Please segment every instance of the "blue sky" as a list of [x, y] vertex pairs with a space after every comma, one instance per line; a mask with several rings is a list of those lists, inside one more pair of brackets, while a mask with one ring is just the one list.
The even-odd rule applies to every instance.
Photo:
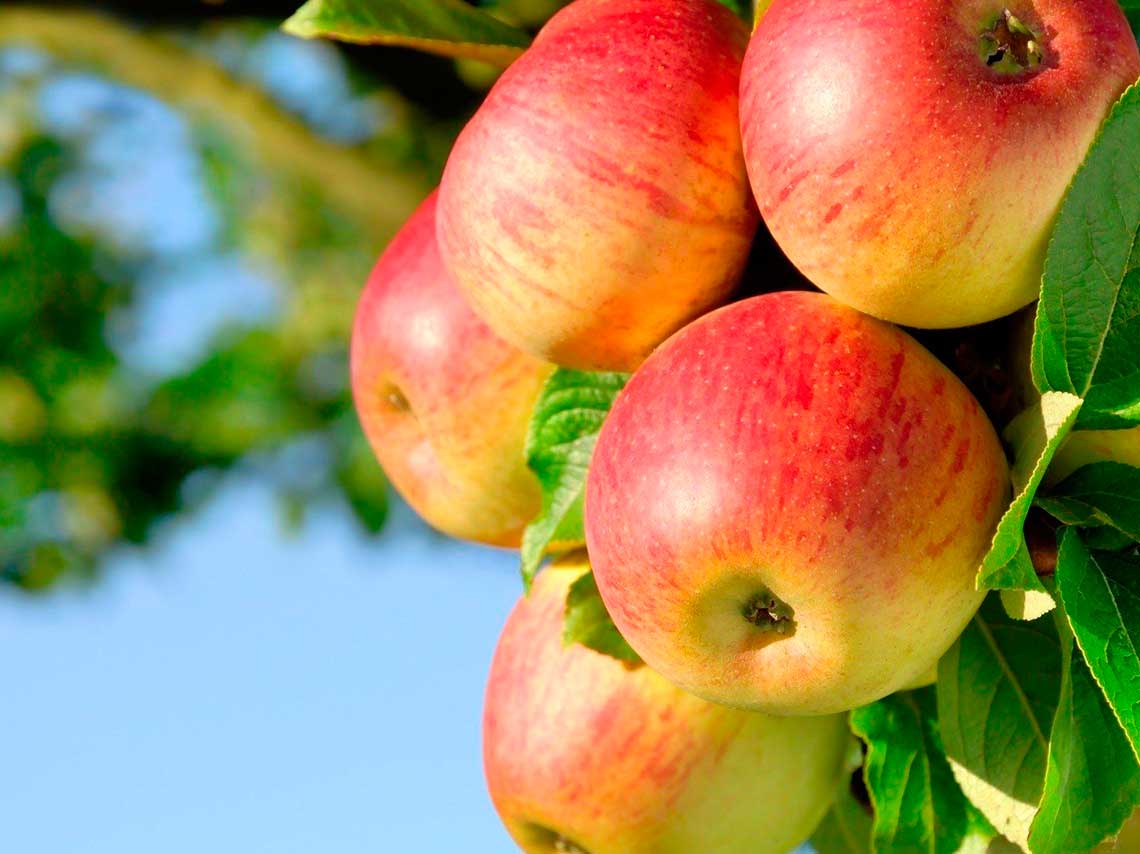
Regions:
[[399, 505], [382, 540], [369, 542], [358, 533], [343, 507], [318, 508], [297, 535], [282, 534], [275, 496], [256, 482], [237, 475], [196, 517], [169, 525], [153, 549], [117, 555], [105, 580], [93, 590], [65, 592], [38, 602], [6, 593], [0, 608], [0, 680], [7, 698], [0, 706], [0, 849], [25, 854], [147, 854], [367, 852], [500, 852], [513, 850], [485, 794], [480, 760], [480, 713], [484, 679], [499, 628], [520, 590], [515, 556], [435, 537]]

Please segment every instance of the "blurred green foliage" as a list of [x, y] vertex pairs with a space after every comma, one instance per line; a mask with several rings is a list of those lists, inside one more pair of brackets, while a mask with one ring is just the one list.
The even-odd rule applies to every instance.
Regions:
[[[348, 386], [347, 345], [356, 296], [383, 243], [437, 174], [461, 115], [434, 115], [401, 96], [398, 86], [358, 72], [329, 44], [298, 50], [267, 24], [240, 23], [147, 35], [75, 12], [75, 54], [68, 47], [66, 12], [14, 24], [0, 13], [0, 582], [37, 592], [65, 579], [95, 579], [103, 557], [120, 542], [145, 543], [161, 518], [196, 505], [227, 470], [237, 466], [267, 478], [278, 488], [286, 518], [296, 522], [311, 503], [339, 495], [368, 531], [379, 531], [386, 517], [387, 487], [354, 419]], [[145, 169], [147, 124], [134, 122], [132, 111], [157, 115], [181, 146], [201, 199], [175, 194], [164, 181], [170, 165]], [[225, 275], [233, 266], [259, 271], [261, 290], [194, 279]], [[135, 75], [168, 88], [145, 93]], [[213, 303], [196, 301], [195, 288], [214, 293]], [[185, 343], [189, 328], [206, 343]], [[306, 72], [317, 79], [307, 88], [299, 84]], [[94, 46], [105, 39], [105, 63]]]

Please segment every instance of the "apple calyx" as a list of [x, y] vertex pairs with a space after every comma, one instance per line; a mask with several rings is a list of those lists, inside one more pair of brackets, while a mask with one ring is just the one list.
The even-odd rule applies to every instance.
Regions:
[[549, 851], [553, 854], [591, 854], [588, 850], [554, 830], [542, 824], [530, 823], [527, 829], [532, 838], [532, 842], [537, 843], [537, 850]]
[[393, 384], [390, 384], [383, 393], [384, 399], [391, 408], [397, 412], [406, 413], [411, 411], [411, 405], [407, 398], [400, 388]]
[[590, 854], [572, 842], [571, 842], [560, 836], [555, 839], [553, 850], [557, 854]]
[[1036, 69], [1043, 60], [1042, 45], [1037, 35], [1006, 7], [982, 32], [979, 39], [979, 55], [988, 68], [1002, 74], [1017, 75]]
[[780, 635], [790, 635], [795, 631], [794, 611], [791, 607], [765, 588], [751, 597], [742, 610], [743, 618], [762, 632], [770, 632]]

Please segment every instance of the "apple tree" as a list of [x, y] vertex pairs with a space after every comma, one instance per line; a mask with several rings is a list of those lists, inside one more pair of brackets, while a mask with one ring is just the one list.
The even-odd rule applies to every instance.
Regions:
[[[817, 852], [1133, 850], [1140, 795], [1140, 277], [1140, 107], [1137, 3], [1111, 0], [995, 4], [881, 0], [712, 4], [711, 0], [576, 0], [538, 29], [557, 4], [471, 5], [459, 0], [309, 0], [284, 26], [297, 35], [418, 48], [451, 57], [496, 83], [456, 143], [441, 184], [375, 268], [357, 319], [352, 371], [358, 413], [394, 484], [432, 524], [470, 539], [519, 548], [524, 588], [493, 664], [483, 732], [490, 794], [513, 837], [527, 851], [782, 851], [807, 838]], [[779, 744], [740, 756], [724, 725]]]

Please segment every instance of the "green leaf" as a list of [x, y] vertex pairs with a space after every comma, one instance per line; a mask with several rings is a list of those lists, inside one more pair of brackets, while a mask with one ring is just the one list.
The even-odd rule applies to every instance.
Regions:
[[1007, 615], [1018, 620], [1031, 621], [1037, 619], [1053, 610], [1056, 604], [1051, 594], [1045, 590], [1000, 590], [1001, 603]]
[[844, 786], [824, 818], [811, 837], [811, 846], [819, 854], [870, 854], [871, 848], [872, 816], [855, 798], [848, 787]]
[[1048, 755], [1047, 734], [1057, 706], [1061, 680], [1062, 657], [1056, 628], [1051, 618], [1027, 622], [1009, 617], [992, 594], [953, 646], [942, 658], [938, 667], [937, 698], [940, 729], [947, 758], [963, 791], [1001, 833], [1024, 846], [1043, 785]]
[[1040, 390], [1066, 392], [1084, 399], [1078, 424], [1084, 428], [1109, 428], [1140, 424], [1140, 275], [1140, 254], [1134, 251], [1140, 226], [1140, 127], [1140, 88], [1130, 87], [1113, 110], [1066, 195], [1048, 252], [1034, 338], [1032, 367], [1035, 383]]
[[940, 852], [957, 852], [967, 840], [990, 838], [992, 834], [985, 820], [967, 800], [955, 779], [945, 756], [938, 730], [935, 688], [929, 687], [914, 691], [894, 694], [874, 704], [857, 709], [851, 715], [852, 730], [868, 744], [864, 773], [874, 810], [873, 841], [875, 851]]
[[1043, 794], [1029, 837], [1029, 850], [1035, 854], [1062, 854], [1088, 850], [1110, 835], [1115, 834], [1132, 812], [1140, 793], [1140, 768], [1125, 736], [1062, 620], [1058, 620], [1062, 633], [1063, 671], [1060, 700], [1051, 732], [1048, 763]]
[[1049, 495], [1037, 499], [1038, 505], [1066, 524], [1085, 527], [1109, 526], [1127, 535], [1134, 541], [1140, 541], [1140, 469], [1122, 463], [1110, 462], [1098, 462], [1080, 468], [1050, 491]]
[[[996, 568], [989, 583], [990, 588], [1012, 593], [1026, 590], [1037, 593], [1043, 592], [1025, 539], [1022, 535], [1016, 542], [1016, 551], [1012, 559]], [[1010, 609], [1011, 616], [1017, 615]], [[1011, 526], [1011, 533], [1017, 530]]]
[[751, 25], [753, 18], [753, 0], [717, 0], [717, 2], [731, 10], [735, 14], [747, 23]]
[[1135, 750], [1140, 755], [1140, 607], [1140, 558], [1135, 556], [1089, 551], [1077, 530], [1070, 528], [1063, 531], [1056, 575], [1058, 590], [1073, 633], [1087, 663]]
[[641, 659], [620, 634], [607, 611], [598, 589], [593, 573], [587, 572], [574, 581], [568, 592], [566, 601], [563, 640], [566, 645], [578, 643], [596, 651], [629, 663], [639, 663]]
[[1100, 551], [1115, 552], [1136, 547], [1136, 542], [1129, 536], [1111, 527], [1106, 526], [1086, 529], [1082, 533], [1082, 537], [1088, 547]]
[[976, 582], [979, 589], [1042, 590], [1042, 586], [1033, 568], [1024, 539], [1025, 522], [1037, 491], [1053, 457], [1076, 421], [1081, 408], [1081, 398], [1062, 392], [1046, 392], [1035, 405], [1014, 419], [1005, 431], [1005, 437], [1015, 450], [1015, 460], [1011, 473], [1016, 494], [1011, 505], [999, 523], [991, 548], [984, 560]]
[[586, 372], [558, 369], [546, 382], [533, 411], [526, 443], [527, 462], [538, 478], [543, 492], [542, 509], [539, 515], [525, 530], [521, 546], [521, 569], [527, 590], [544, 556], [550, 550], [567, 550], [584, 544], [583, 495], [586, 476], [596, 437], [617, 395], [628, 380], [628, 374]]
[[282, 26], [287, 33], [305, 38], [323, 37], [358, 43], [409, 47], [450, 57], [475, 59], [503, 66], [508, 65], [528, 47], [531, 39], [526, 32], [504, 23], [462, 0], [309, 0]]

